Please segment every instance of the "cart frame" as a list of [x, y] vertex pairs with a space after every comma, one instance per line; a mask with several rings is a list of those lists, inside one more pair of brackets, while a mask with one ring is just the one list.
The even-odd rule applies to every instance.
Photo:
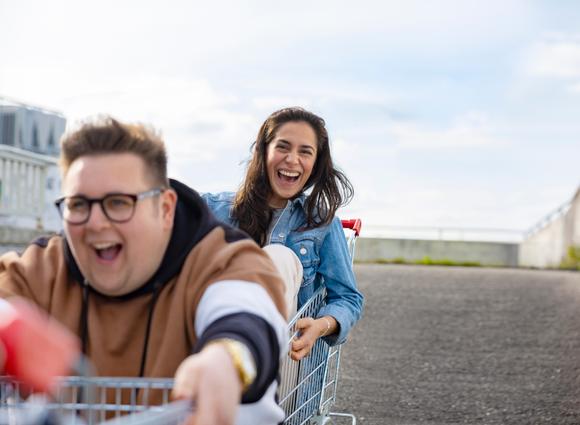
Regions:
[[[192, 404], [188, 401], [169, 401], [174, 379], [166, 378], [64, 377], [60, 379], [57, 393], [53, 401], [43, 397], [32, 397], [26, 401], [22, 396], [20, 385], [9, 377], [0, 377], [0, 423], [17, 424], [54, 423], [72, 425], [115, 424], [151, 424], [178, 425], [192, 412]], [[356, 416], [346, 413], [335, 413], [330, 411], [335, 402], [338, 385], [341, 351], [341, 345], [331, 347], [319, 338], [308, 356], [296, 363], [288, 358], [281, 366], [282, 381], [278, 392], [279, 404], [286, 414], [284, 425], [327, 424], [332, 422], [332, 417], [349, 418], [352, 425], [356, 425]], [[326, 291], [322, 286], [288, 323], [290, 337], [289, 344], [296, 335], [295, 324], [302, 317], [315, 317], [319, 309], [325, 304]], [[356, 241], [362, 224], [359, 219], [342, 221], [352, 262], [354, 258]], [[161, 400], [161, 405], [154, 405], [147, 402], [152, 397]]]

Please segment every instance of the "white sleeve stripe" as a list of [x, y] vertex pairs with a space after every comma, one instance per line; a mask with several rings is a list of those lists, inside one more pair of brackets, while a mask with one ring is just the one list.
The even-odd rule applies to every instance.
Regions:
[[287, 325], [284, 318], [275, 307], [274, 303], [264, 288], [258, 284], [251, 282], [235, 280], [215, 282], [207, 288], [200, 301], [195, 316], [195, 331], [198, 336], [202, 334], [209, 325], [224, 316], [239, 313], [250, 313], [260, 317], [270, 324], [275, 331], [281, 348], [285, 346], [288, 339]]

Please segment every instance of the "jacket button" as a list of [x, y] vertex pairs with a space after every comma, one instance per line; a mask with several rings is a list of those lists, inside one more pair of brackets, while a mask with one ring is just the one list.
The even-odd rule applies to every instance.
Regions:
[[301, 255], [305, 255], [307, 253], [307, 249], [303, 247], [300, 249], [300, 253]]

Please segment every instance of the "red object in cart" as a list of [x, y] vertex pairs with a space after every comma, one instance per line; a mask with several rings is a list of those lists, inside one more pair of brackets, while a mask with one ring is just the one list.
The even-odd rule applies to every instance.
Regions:
[[357, 238], [360, 234], [362, 223], [360, 219], [356, 218], [357, 219], [346, 219], [341, 221], [344, 229], [352, 229], [354, 232]]
[[0, 299], [0, 342], [4, 349], [4, 362], [3, 373], [13, 376], [32, 391], [51, 392], [55, 383], [55, 378], [67, 375], [80, 357], [80, 345], [76, 337], [70, 332], [35, 306], [22, 299], [15, 298], [8, 301]]

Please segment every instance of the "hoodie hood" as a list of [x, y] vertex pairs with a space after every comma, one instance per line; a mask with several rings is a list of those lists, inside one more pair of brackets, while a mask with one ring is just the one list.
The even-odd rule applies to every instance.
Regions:
[[[154, 292], [158, 285], [163, 285], [179, 273], [187, 256], [196, 244], [218, 225], [225, 228], [228, 241], [249, 238], [245, 234], [232, 228], [218, 221], [209, 210], [206, 204], [196, 191], [176, 180], [170, 179], [170, 187], [176, 191], [178, 198], [171, 238], [160, 266], [151, 278], [139, 288], [127, 294], [116, 296], [105, 295], [99, 292], [89, 285], [91, 291], [105, 297], [122, 300], [129, 299]], [[85, 279], [73, 256], [68, 243], [64, 237], [64, 254], [69, 273], [79, 284], [84, 285]]]

